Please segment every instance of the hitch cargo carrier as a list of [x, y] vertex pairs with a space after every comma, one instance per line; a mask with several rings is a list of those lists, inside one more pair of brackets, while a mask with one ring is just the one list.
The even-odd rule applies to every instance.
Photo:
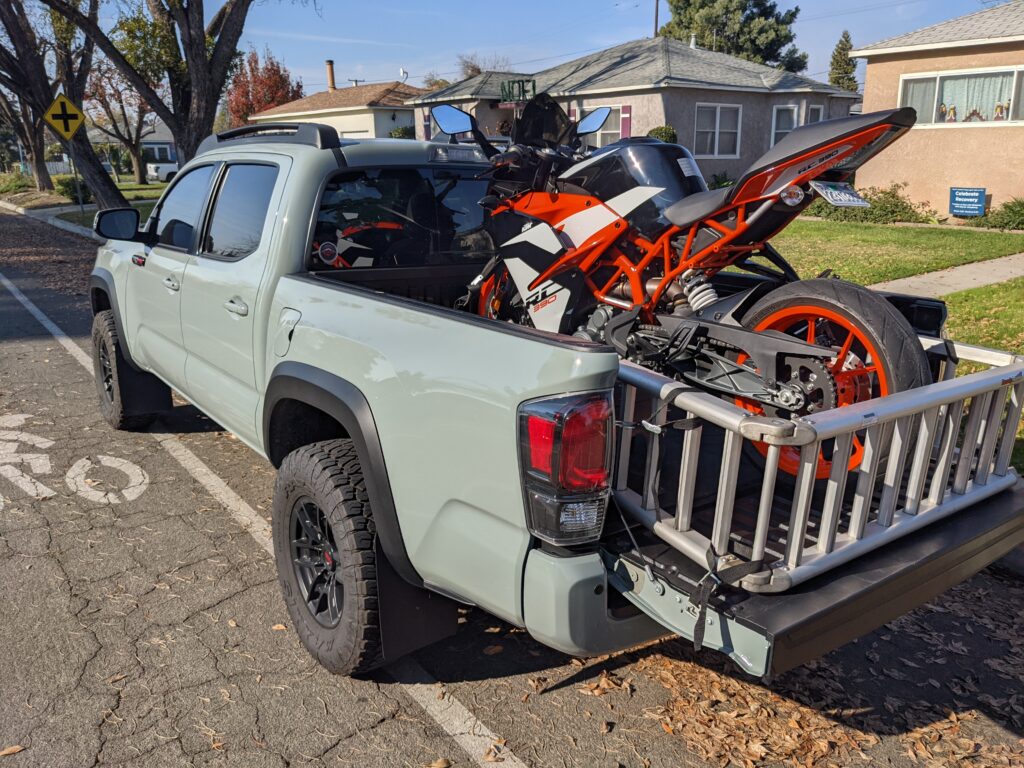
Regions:
[[[781, 593], [957, 513], [969, 519], [976, 503], [1012, 487], [1018, 477], [1010, 462], [1024, 398], [1024, 358], [1000, 351], [921, 336], [937, 374], [934, 384], [873, 400], [789, 420], [760, 415], [631, 363], [621, 362], [616, 397], [617, 424], [613, 486], [614, 503], [626, 515], [711, 577], [752, 593]], [[958, 363], [985, 369], [956, 377]], [[857, 470], [846, 470], [852, 451], [861, 457]]]

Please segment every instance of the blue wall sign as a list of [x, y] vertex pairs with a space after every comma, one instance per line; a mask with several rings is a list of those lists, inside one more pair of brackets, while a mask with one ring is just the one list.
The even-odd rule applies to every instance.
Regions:
[[985, 216], [986, 194], [986, 188], [962, 188], [950, 187], [949, 212], [952, 216], [963, 217]]

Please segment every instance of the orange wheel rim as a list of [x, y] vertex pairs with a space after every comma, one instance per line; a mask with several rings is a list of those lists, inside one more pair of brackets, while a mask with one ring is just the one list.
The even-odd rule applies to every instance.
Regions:
[[[843, 407], [877, 397], [882, 397], [890, 394], [889, 375], [882, 363], [876, 347], [870, 338], [845, 316], [829, 308], [808, 304], [788, 307], [770, 313], [752, 329], [758, 332], [772, 330], [795, 336], [808, 343], [832, 346], [836, 351], [834, 358], [825, 364], [835, 381], [837, 407]], [[800, 448], [792, 446], [782, 446], [779, 457], [779, 469], [791, 475], [797, 475], [800, 463]], [[851, 471], [859, 468], [864, 454], [864, 446], [862, 436], [854, 434], [847, 468]], [[827, 479], [832, 473], [832, 462], [820, 448], [815, 479]], [[762, 404], [743, 398], [736, 398], [736, 404], [756, 414], [765, 414]], [[753, 443], [762, 456], [767, 456], [768, 446], [763, 443]], [[742, 363], [750, 357], [742, 352], [736, 362]]]

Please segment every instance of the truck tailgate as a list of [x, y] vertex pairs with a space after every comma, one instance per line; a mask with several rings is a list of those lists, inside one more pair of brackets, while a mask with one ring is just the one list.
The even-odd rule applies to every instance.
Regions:
[[[974, 505], [969, 515], [953, 515], [821, 575], [782, 594], [755, 594], [734, 590], [717, 597], [708, 608], [705, 644], [726, 653], [748, 672], [767, 679], [824, 654], [917, 607], [970, 576], [1024, 542], [1024, 482]], [[612, 585], [643, 611], [675, 633], [692, 639], [697, 611], [688, 599], [700, 574], [677, 551], [648, 533], [640, 538], [639, 551], [633, 548], [627, 535], [617, 535], [607, 542], [604, 554]], [[644, 575], [645, 566], [652, 568], [657, 584]]]

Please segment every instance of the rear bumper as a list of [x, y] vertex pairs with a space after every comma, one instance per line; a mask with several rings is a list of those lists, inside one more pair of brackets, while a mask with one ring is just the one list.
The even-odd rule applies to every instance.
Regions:
[[[1024, 481], [1010, 489], [837, 568], [782, 594], [755, 594], [739, 592], [724, 595], [707, 608], [704, 644], [728, 655], [749, 674], [769, 678], [818, 657], [923, 604], [997, 560], [1024, 541]], [[624, 538], [618, 535], [603, 554], [610, 584], [642, 611], [676, 634], [692, 639], [698, 610], [689, 602], [690, 585], [700, 576], [672, 548], [648, 535], [641, 539], [639, 554], [630, 547], [617, 550], [614, 545]], [[651, 564], [657, 580], [654, 584], [644, 574], [643, 563]]]

